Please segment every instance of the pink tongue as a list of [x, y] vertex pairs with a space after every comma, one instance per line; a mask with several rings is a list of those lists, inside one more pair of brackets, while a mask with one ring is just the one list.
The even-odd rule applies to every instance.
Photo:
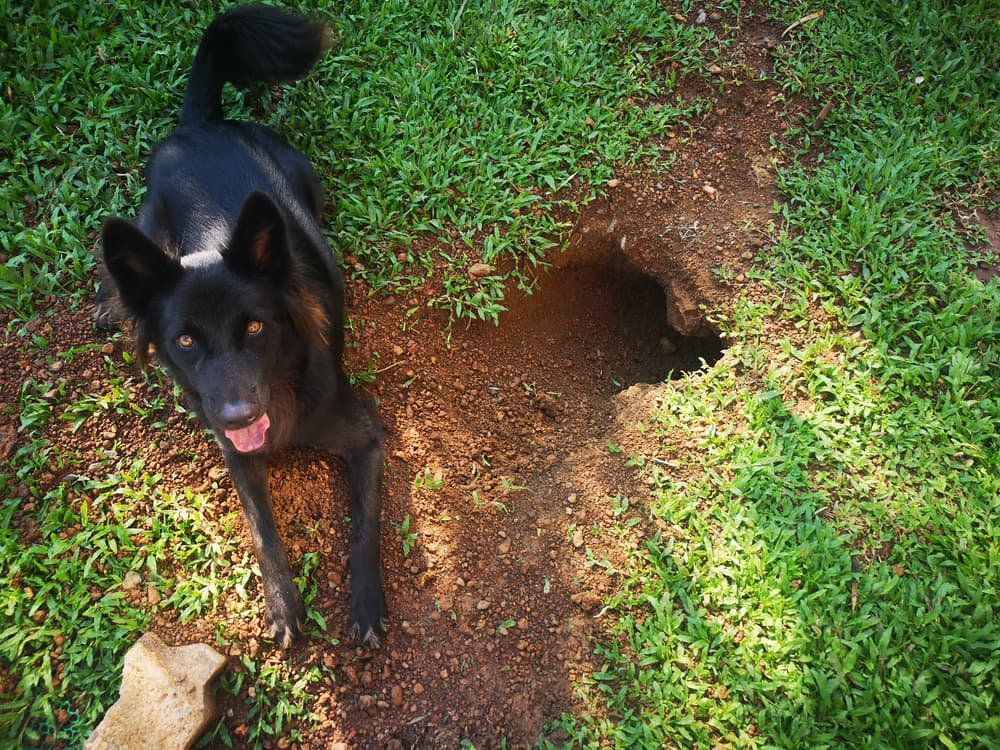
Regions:
[[266, 434], [271, 422], [268, 416], [265, 412], [259, 419], [249, 426], [236, 430], [226, 430], [225, 435], [230, 440], [237, 451], [246, 453], [254, 451], [263, 447], [266, 441]]

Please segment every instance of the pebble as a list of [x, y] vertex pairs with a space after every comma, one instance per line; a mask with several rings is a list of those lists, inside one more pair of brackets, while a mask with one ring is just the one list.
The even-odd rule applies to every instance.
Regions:
[[403, 692], [401, 686], [396, 685], [391, 688], [390, 695], [390, 702], [392, 706], [399, 707], [403, 705]]
[[499, 554], [504, 555], [508, 554], [511, 550], [512, 542], [509, 537], [501, 540], [497, 548]]
[[590, 612], [595, 610], [603, 604], [603, 599], [598, 595], [591, 591], [583, 591], [571, 595], [571, 600], [585, 611]]
[[584, 541], [583, 529], [577, 528], [574, 532], [572, 539], [572, 543], [574, 547], [578, 548], [582, 546]]
[[484, 263], [473, 263], [468, 269], [468, 275], [473, 279], [480, 279], [492, 273], [492, 268], [488, 265]]
[[127, 591], [137, 589], [142, 583], [142, 577], [137, 571], [128, 571], [125, 575], [122, 582], [122, 589]]

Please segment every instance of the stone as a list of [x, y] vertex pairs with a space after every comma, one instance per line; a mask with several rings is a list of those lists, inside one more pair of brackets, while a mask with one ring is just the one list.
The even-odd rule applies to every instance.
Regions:
[[119, 700], [110, 708], [101, 722], [84, 744], [84, 750], [183, 750], [191, 747], [216, 714], [208, 685], [225, 664], [226, 658], [206, 644], [192, 644], [175, 647], [167, 646], [155, 633], [147, 633], [140, 638], [124, 657], [123, 677]]
[[489, 265], [479, 262], [471, 265], [468, 269], [468, 274], [472, 280], [476, 280], [481, 279], [491, 274], [493, 270]]
[[675, 279], [670, 281], [666, 288], [668, 304], [667, 311], [668, 323], [674, 330], [683, 335], [692, 336], [705, 336], [711, 334], [711, 329], [705, 320], [704, 312], [700, 309], [698, 293], [679, 281]]
[[590, 591], [582, 591], [571, 595], [571, 600], [578, 605], [586, 612], [593, 612], [599, 609], [603, 604], [603, 598], [594, 592]]

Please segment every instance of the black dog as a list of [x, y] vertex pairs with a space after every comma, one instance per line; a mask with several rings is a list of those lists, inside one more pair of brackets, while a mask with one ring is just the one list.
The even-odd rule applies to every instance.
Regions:
[[238, 7], [214, 19], [204, 33], [191, 70], [183, 105], [181, 126], [155, 149], [146, 170], [148, 189], [134, 224], [110, 218], [101, 231], [105, 274], [98, 300], [98, 321], [107, 324], [128, 316], [133, 321], [138, 355], [143, 361], [151, 345], [189, 397], [196, 411], [217, 437], [249, 523], [262, 575], [268, 633], [285, 649], [300, 635], [305, 612], [275, 525], [268, 491], [267, 454], [286, 445], [318, 446], [342, 457], [347, 464], [350, 486], [352, 603], [350, 632], [367, 646], [379, 645], [386, 619], [379, 564], [380, 489], [383, 469], [383, 432], [373, 407], [356, 397], [342, 369], [344, 283], [317, 221], [323, 204], [320, 182], [306, 158], [276, 133], [261, 125], [223, 120], [220, 95], [225, 82], [290, 81], [307, 73], [325, 49], [325, 29], [310, 19], [263, 5]]

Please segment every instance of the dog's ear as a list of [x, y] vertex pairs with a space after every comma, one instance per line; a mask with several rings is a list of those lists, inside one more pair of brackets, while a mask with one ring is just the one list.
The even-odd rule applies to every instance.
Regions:
[[173, 288], [183, 275], [181, 265], [167, 254], [138, 228], [129, 222], [115, 217], [106, 220], [102, 228], [102, 253], [105, 266], [118, 291], [119, 296], [126, 309], [135, 316], [142, 317], [153, 298]]
[[267, 278], [281, 286], [287, 283], [291, 270], [291, 263], [285, 222], [280, 210], [266, 194], [254, 190], [244, 201], [231, 241], [223, 253], [225, 263], [232, 271], [245, 276], [259, 276]]

